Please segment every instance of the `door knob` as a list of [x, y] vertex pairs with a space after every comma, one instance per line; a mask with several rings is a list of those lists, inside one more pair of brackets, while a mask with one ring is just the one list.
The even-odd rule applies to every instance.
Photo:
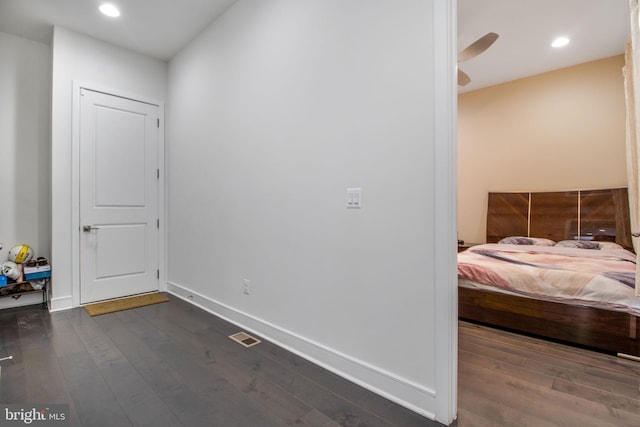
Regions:
[[95, 230], [99, 229], [99, 227], [95, 227], [90, 225], [84, 225], [82, 228], [84, 232], [90, 232], [91, 230]]

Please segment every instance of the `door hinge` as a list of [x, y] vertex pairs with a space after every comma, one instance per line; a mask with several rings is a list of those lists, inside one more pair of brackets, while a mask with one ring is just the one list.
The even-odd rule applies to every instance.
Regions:
[[158, 268], [157, 273], [157, 279], [160, 279], [160, 272]]
[[159, 129], [160, 125], [160, 120], [161, 119], [157, 118], [157, 126]]
[[159, 229], [160, 224], [160, 220], [158, 218], [157, 220], [157, 228]]
[[161, 170], [157, 169], [157, 179], [161, 178], [160, 177], [160, 171]]

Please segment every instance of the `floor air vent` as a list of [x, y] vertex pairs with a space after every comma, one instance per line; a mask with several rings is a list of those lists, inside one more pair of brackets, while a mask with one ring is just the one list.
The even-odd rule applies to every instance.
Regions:
[[244, 332], [240, 332], [229, 336], [229, 338], [230, 338], [235, 341], [248, 348], [249, 347], [253, 346], [260, 343], [261, 342], [260, 340], [256, 338], [251, 336]]

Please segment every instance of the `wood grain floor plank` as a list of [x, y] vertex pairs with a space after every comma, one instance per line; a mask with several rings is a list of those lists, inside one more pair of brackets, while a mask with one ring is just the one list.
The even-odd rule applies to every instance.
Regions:
[[61, 368], [57, 356], [36, 361], [27, 361], [25, 364], [25, 385], [27, 389], [27, 398], [15, 403], [59, 404], [69, 405], [69, 411], [67, 415], [70, 426], [80, 426], [81, 424], [72, 398], [69, 392], [67, 383]]
[[[347, 425], [358, 425], [385, 426], [392, 425], [375, 415], [343, 399], [331, 390], [326, 389], [318, 384], [289, 370], [281, 364], [264, 357], [256, 351], [243, 351], [239, 352], [234, 348], [242, 346], [227, 339], [227, 343], [219, 343], [217, 351], [230, 351], [235, 354], [234, 359], [246, 369], [250, 369], [266, 380], [275, 384], [306, 404], [316, 409], [337, 422]], [[220, 342], [222, 335], [214, 328], [196, 333], [205, 342]]]
[[[341, 378], [332, 373], [266, 341], [261, 345], [251, 348], [264, 357], [270, 357], [275, 363], [279, 363], [296, 374], [304, 376], [321, 387], [325, 385], [342, 398], [352, 402], [367, 411], [388, 422], [407, 427], [413, 426], [438, 425], [413, 412]], [[200, 330], [203, 325], [208, 325], [207, 329], [219, 332], [221, 340], [231, 334], [239, 331], [238, 327], [200, 310], [191, 309], [188, 316], [181, 319], [189, 330]], [[156, 325], [163, 330], [169, 330], [171, 326], [163, 325], [163, 321], [170, 321], [175, 315], [163, 315], [156, 311]], [[183, 310], [180, 304], [192, 307], [187, 303], [180, 301], [175, 301], [179, 303], [172, 306], [166, 305], [159, 309], [168, 311]], [[237, 344], [228, 340], [226, 348], [231, 348], [231, 354], [235, 353]], [[253, 363], [245, 361], [245, 365]]]
[[322, 413], [315, 409], [313, 409], [307, 414], [303, 417], [301, 421], [307, 425], [311, 426], [320, 427], [340, 427], [341, 425], [336, 422]]
[[604, 378], [616, 379], [616, 381], [630, 385], [637, 384], [636, 380], [640, 375], [638, 363], [611, 355], [598, 353], [590, 350], [583, 350], [572, 357], [558, 357], [557, 352], [532, 351], [527, 358], [529, 362], [537, 361], [541, 362], [545, 362], [552, 358], [554, 364], [560, 368], [577, 370], [583, 372], [592, 372]]
[[[123, 354], [126, 354], [127, 359], [150, 388], [177, 419], [176, 425], [190, 426], [195, 425], [215, 425], [214, 420], [209, 414], [210, 408], [208, 404], [184, 382], [184, 378], [167, 363], [150, 347], [127, 327], [122, 325], [117, 325], [112, 322], [104, 330]], [[99, 321], [104, 325], [108, 318], [116, 313], [102, 316]]]
[[558, 427], [557, 423], [531, 414], [520, 411], [505, 404], [504, 401], [493, 399], [485, 393], [478, 393], [477, 391], [465, 388], [459, 388], [459, 400], [465, 404], [458, 409], [458, 426], [511, 426], [534, 427]]
[[19, 347], [7, 347], [0, 357], [5, 357], [12, 356], [12, 359], [0, 362], [0, 403], [17, 403], [26, 402], [28, 398], [26, 383], [26, 378], [25, 365]]
[[557, 364], [552, 360], [547, 361], [535, 360], [526, 360], [523, 367], [534, 372], [554, 378], [594, 388], [614, 394], [624, 396], [628, 398], [636, 399], [640, 398], [639, 381], [638, 377], [624, 375], [606, 370], [600, 370], [580, 364], [576, 364], [573, 366], [565, 364]]
[[107, 367], [100, 368], [100, 372], [120, 405], [133, 425], [140, 426], [159, 427], [163, 426], [170, 427], [177, 426], [181, 424], [176, 417], [148, 385], [136, 370], [125, 360], [113, 362]]
[[522, 366], [508, 363], [500, 360], [496, 360], [479, 352], [470, 352], [462, 350], [459, 353], [459, 358], [469, 364], [487, 369], [491, 369], [513, 377], [543, 387], [552, 388], [554, 377], [537, 371], [528, 369]]
[[[541, 380], [552, 381], [557, 378], [592, 387], [605, 391], [635, 399], [640, 398], [640, 392], [638, 388], [638, 377], [597, 367], [597, 365], [587, 365], [583, 362], [573, 362], [566, 360], [561, 360], [538, 351], [533, 351], [525, 358], [520, 370], [510, 365], [502, 365], [510, 369], [510, 373], [515, 377], [524, 378], [525, 375], [529, 375], [529, 381], [535, 381], [536, 376]], [[461, 349], [460, 357], [471, 363], [476, 363], [483, 360], [487, 366], [491, 366], [492, 358], [488, 357], [484, 359], [478, 359], [478, 355], [482, 353], [482, 345], [478, 344], [474, 357], [464, 354]], [[502, 351], [510, 352], [512, 348], [501, 344]], [[513, 348], [516, 353], [522, 354], [519, 348]], [[486, 344], [493, 349], [495, 345]]]
[[19, 346], [19, 336], [18, 329], [17, 314], [15, 309], [0, 310], [0, 325], [3, 325], [0, 329], [0, 348], [5, 348], [13, 346]]
[[431, 425], [435, 426], [440, 424], [427, 419], [405, 408], [400, 408], [394, 403], [372, 392], [365, 390], [353, 383], [345, 380], [321, 367], [312, 363], [269, 342], [265, 342], [264, 344], [256, 348], [261, 354], [281, 363], [296, 374], [301, 375], [327, 389], [331, 389], [334, 393], [385, 420], [390, 423], [407, 427], [414, 426], [426, 427]]
[[25, 382], [27, 389], [27, 398], [25, 402], [56, 404], [65, 404], [69, 402], [70, 396], [67, 389], [65, 379], [58, 363], [58, 359], [54, 356], [35, 360], [25, 360]]
[[80, 352], [85, 350], [84, 345], [77, 334], [66, 312], [51, 313], [47, 316], [43, 316], [43, 324], [57, 357], [64, 357], [65, 355]]
[[[232, 423], [239, 425], [253, 425], [276, 426], [281, 425], [280, 420], [274, 418], [273, 413], [254, 403], [246, 398], [242, 391], [229, 382], [221, 375], [211, 370], [186, 347], [196, 347], [197, 343], [189, 341], [183, 345], [176, 345], [171, 340], [170, 333], [162, 332], [167, 341], [147, 340], [154, 326], [150, 323], [139, 320], [129, 324], [130, 330], [140, 338], [176, 372], [179, 373], [185, 383], [207, 403], [211, 415], [216, 417], [215, 423]], [[134, 312], [120, 312], [119, 317], [136, 316]], [[180, 337], [189, 337], [186, 333]]]
[[552, 389], [575, 397], [576, 396], [594, 402], [605, 405], [610, 408], [625, 412], [635, 416], [635, 422], [640, 426], [640, 402], [637, 398], [630, 398], [592, 387], [585, 386], [574, 382], [560, 379], [555, 379]]
[[[279, 363], [270, 364], [269, 362], [259, 350], [263, 344], [249, 349], [244, 349], [236, 343], [228, 339], [225, 334], [237, 332], [238, 328], [225, 322], [225, 324], [219, 324], [209, 328], [205, 331], [199, 331], [199, 334], [204, 333], [214, 334], [214, 338], [201, 339], [204, 342], [213, 341], [217, 343], [216, 348], [210, 348], [206, 350], [209, 353], [223, 354], [226, 353], [232, 358], [221, 357], [222, 360], [242, 361], [241, 369], [246, 370], [246, 366], [252, 366], [252, 372], [259, 374], [264, 379], [263, 374], [259, 371], [263, 370], [276, 369], [278, 373], [274, 375], [280, 378], [290, 376], [291, 372], [282, 367]], [[172, 316], [157, 316], [149, 320], [165, 332], [173, 331], [174, 337], [184, 337], [186, 332], [179, 324], [171, 321]], [[354, 415], [352, 414], [344, 416], [336, 413], [335, 417], [340, 417], [352, 419], [369, 415], [365, 412]], [[239, 356], [245, 356], [253, 353], [253, 356], [249, 359]], [[415, 415], [415, 418], [420, 418], [424, 423], [424, 417]], [[298, 400], [299, 399], [287, 392], [288, 395]], [[367, 394], [360, 388], [359, 388], [362, 394]], [[188, 329], [197, 330], [201, 328], [190, 328]], [[211, 324], [210, 315], [208, 315], [209, 322]], [[380, 422], [376, 416], [375, 422]], [[197, 316], [196, 312], [191, 314]], [[166, 309], [171, 309], [165, 305]]]
[[130, 363], [100, 326], [97, 320], [89, 317], [82, 309], [71, 317], [75, 320], [68, 322], [74, 329], [86, 350], [90, 355], [105, 383], [132, 424], [138, 426], [174, 426], [180, 424], [175, 416], [164, 404], [138, 372]]
[[[240, 328], [182, 301], [174, 300], [168, 303], [91, 318], [79, 309], [51, 314], [45, 310], [21, 309], [0, 312], [0, 353], [11, 351], [15, 357], [10, 363], [1, 362], [0, 403], [12, 399], [22, 404], [34, 398], [69, 400], [73, 426], [96, 425], [247, 426], [325, 426], [350, 425], [399, 427], [437, 425], [266, 341], [248, 350], [226, 337]], [[640, 364], [606, 355], [481, 326], [460, 322], [459, 344], [458, 427], [481, 426], [640, 426]]]
[[143, 307], [136, 310], [139, 315], [147, 319], [161, 319], [173, 322], [182, 329], [186, 331], [194, 332], [212, 327], [212, 322], [216, 322], [229, 328], [237, 328], [227, 322], [222, 321], [201, 309], [169, 295], [172, 304], [165, 304]]
[[59, 361], [79, 419], [82, 426], [105, 426], [124, 427], [133, 425], [118, 403], [116, 398], [111, 391], [100, 374], [90, 355], [86, 351], [69, 355]]
[[36, 360], [49, 357], [56, 352], [49, 338], [47, 331], [43, 323], [40, 311], [31, 312], [25, 311], [18, 314], [16, 318], [18, 329], [18, 336], [20, 348], [23, 359]]
[[12, 359], [7, 359], [0, 362], [0, 402], [5, 403], [17, 403], [26, 401], [27, 397], [27, 392], [25, 378], [25, 369], [23, 361], [22, 350], [20, 346], [20, 338], [17, 313], [17, 309], [8, 309], [0, 311], [0, 346], [0, 358], [12, 357]]
[[64, 398], [68, 398], [65, 382], [58, 365], [56, 356], [43, 323], [41, 311], [20, 311], [16, 317], [21, 353], [21, 359], [24, 369], [24, 382], [27, 393], [25, 402], [40, 402], [56, 404], [65, 402]]
[[97, 323], [95, 319], [90, 316], [83, 310], [73, 310], [74, 313], [69, 315], [72, 317], [71, 324], [76, 333], [86, 350], [91, 356], [94, 362], [99, 369], [108, 366], [113, 363], [123, 360], [124, 356], [110, 338], [104, 332]]
[[535, 357], [535, 354], [542, 354], [544, 359], [551, 355], [559, 364], [567, 362], [571, 364], [580, 363], [628, 375], [640, 376], [640, 365], [636, 362], [606, 354], [532, 337], [522, 335], [494, 328], [491, 328], [460, 321], [459, 336], [464, 337], [464, 341], [478, 342], [478, 338], [487, 344], [501, 347], [505, 345], [514, 348], [521, 348], [530, 353], [529, 358]]
[[521, 354], [517, 351], [507, 351], [503, 348], [497, 348], [484, 345], [481, 341], [477, 343], [465, 340], [459, 343], [459, 350], [464, 351], [470, 354], [480, 354], [488, 358], [505, 363], [517, 366], [522, 366], [527, 356]]
[[545, 421], [568, 427], [579, 426], [591, 426], [595, 427], [614, 426], [619, 426], [617, 417], [613, 420], [608, 407], [591, 402], [577, 402], [569, 397], [549, 389], [531, 384], [494, 371], [469, 365], [462, 360], [459, 364], [459, 376], [466, 389], [498, 399], [505, 405], [529, 416], [541, 418]]
[[[542, 376], [562, 379], [635, 399], [640, 398], [640, 376], [636, 374], [637, 366], [629, 366], [639, 363], [620, 359], [614, 356], [602, 354], [596, 354], [592, 351], [574, 348], [561, 348], [560, 351], [580, 355], [573, 360], [562, 357], [557, 357], [558, 344], [548, 347], [543, 343], [536, 343], [535, 349], [528, 352], [521, 368], [535, 372]], [[492, 339], [474, 338], [464, 335], [464, 341], [470, 340], [480, 345], [484, 344], [492, 348], [498, 347], [505, 351], [513, 351], [520, 355], [522, 349], [520, 342], [528, 342], [526, 337], [513, 337], [508, 341], [503, 341]], [[497, 336], [503, 336], [501, 331], [495, 331]], [[487, 328], [486, 333], [495, 333]], [[466, 328], [462, 327], [461, 332]], [[617, 369], [612, 369], [613, 365]]]
[[[243, 387], [245, 391], [252, 392], [254, 388], [259, 386], [268, 387], [273, 390], [280, 390], [279, 394], [286, 393], [281, 402], [289, 402], [293, 399], [297, 402], [302, 402], [299, 398], [288, 392], [283, 388], [266, 379], [264, 371], [278, 370], [276, 376], [280, 378], [292, 375], [277, 363], [273, 363], [258, 352], [259, 346], [246, 349], [219, 333], [217, 329], [208, 330], [215, 338], [201, 341], [205, 342], [212, 341], [216, 343], [215, 347], [205, 348], [204, 351], [212, 357], [216, 357], [218, 363], [226, 361], [227, 367], [241, 360], [241, 364], [231, 368], [237, 372], [243, 371], [251, 373], [251, 377], [244, 380], [250, 381], [249, 388]], [[166, 318], [156, 318], [150, 321], [168, 334], [172, 334], [175, 339], [179, 340], [188, 335], [187, 331], [181, 329], [179, 325], [175, 323], [168, 324]], [[334, 416], [358, 423], [370, 416], [363, 412], [353, 411], [347, 415], [334, 410]], [[309, 406], [305, 404], [305, 410], [301, 417], [309, 412]], [[375, 425], [382, 425], [379, 420], [375, 419]], [[198, 347], [191, 343], [190, 348]], [[296, 420], [284, 420], [288, 423]], [[225, 333], [231, 331], [227, 327]], [[252, 370], [247, 370], [248, 365]], [[186, 343], [180, 343], [181, 347]]]
[[484, 413], [476, 413], [472, 411], [473, 407], [458, 407], [457, 418], [452, 425], [456, 426], [475, 427], [495, 427], [500, 425], [492, 421], [487, 418]]
[[[461, 347], [466, 347], [469, 340], [480, 353], [484, 345], [492, 351], [511, 352], [524, 358], [522, 369], [553, 380], [551, 387], [545, 385], [534, 394], [534, 398], [543, 402], [547, 399], [549, 409], [562, 402], [560, 409], [556, 406], [557, 417], [561, 418], [562, 410], [570, 414], [568, 418], [577, 424], [574, 413], [590, 415], [596, 424], [631, 425], [640, 425], [640, 419], [636, 412], [640, 395], [637, 388], [636, 366], [630, 366], [629, 361], [618, 361], [614, 356], [598, 354], [591, 358], [592, 351], [566, 346], [556, 343], [546, 343], [529, 337], [521, 336], [507, 332], [460, 322], [460, 341], [464, 343]], [[506, 377], [501, 378], [503, 373], [492, 368], [490, 357], [478, 365], [478, 356], [462, 350], [459, 355], [460, 366], [459, 379], [461, 390], [459, 405], [468, 409], [464, 399], [476, 378], [470, 378], [472, 370], [464, 368], [466, 363], [476, 368], [481, 367], [490, 371], [475, 369], [475, 376], [484, 377], [485, 384], [495, 388], [496, 398], [502, 398], [506, 404], [513, 407], [513, 403], [509, 400], [517, 390], [511, 387], [515, 384], [522, 388], [522, 392], [528, 395], [527, 389], [536, 381], [526, 380], [516, 372], [510, 372]], [[529, 353], [522, 353], [525, 348]], [[500, 386], [501, 382], [508, 387]]]
[[7, 352], [0, 357], [13, 356], [13, 359], [1, 362], [4, 367], [0, 381], [0, 402], [4, 403], [69, 404], [69, 411], [67, 415], [70, 426], [79, 426], [80, 424], [59, 365], [45, 324], [48, 320], [49, 314], [39, 306], [35, 309], [14, 308], [3, 311], [0, 315], [1, 326], [0, 331], [1, 340], [7, 345], [3, 349]]

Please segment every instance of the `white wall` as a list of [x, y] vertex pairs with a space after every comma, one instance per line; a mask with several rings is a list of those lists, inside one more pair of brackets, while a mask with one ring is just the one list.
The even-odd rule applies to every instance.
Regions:
[[[49, 203], [50, 149], [49, 145], [50, 125], [50, 89], [51, 57], [49, 46], [4, 33], [0, 33], [0, 182], [2, 186], [0, 217], [0, 242], [5, 246], [0, 252], [0, 262], [6, 260], [8, 250], [15, 244], [24, 243], [30, 245], [38, 256], [50, 256], [50, 218]], [[27, 296], [16, 299], [0, 299], [0, 308], [41, 301], [40, 295]]]
[[164, 102], [166, 95], [167, 63], [150, 58], [56, 26], [54, 30], [53, 47], [52, 130], [52, 266], [54, 273], [52, 279], [52, 309], [56, 310], [68, 308], [79, 303], [77, 272], [73, 272], [74, 258], [78, 256], [72, 252], [72, 240], [78, 233], [72, 227], [73, 218], [77, 218], [79, 208], [73, 205], [72, 189], [75, 185], [72, 174], [73, 166], [72, 133], [72, 96], [74, 80], [108, 88], [120, 92]]
[[[455, 100], [448, 79], [453, 76], [452, 7], [445, 1], [404, 0], [300, 1], [289, 0], [239, 1], [170, 62], [168, 118], [168, 242], [169, 290], [426, 415], [448, 423], [455, 412], [455, 287], [455, 215], [453, 138], [446, 111]], [[363, 187], [363, 209], [345, 209], [345, 190], [349, 187]], [[243, 294], [243, 279], [250, 280], [250, 295]]]

